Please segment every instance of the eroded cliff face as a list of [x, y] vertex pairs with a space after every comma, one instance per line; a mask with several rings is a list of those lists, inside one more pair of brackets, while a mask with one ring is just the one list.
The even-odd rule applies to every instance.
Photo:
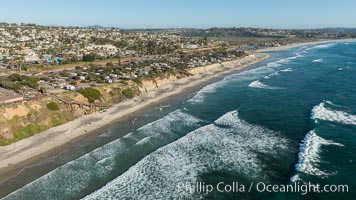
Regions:
[[[6, 145], [18, 141], [55, 126], [63, 124], [87, 114], [89, 114], [100, 110], [100, 107], [92, 107], [80, 105], [81, 104], [89, 104], [87, 99], [82, 95], [77, 92], [68, 91], [57, 95], [59, 97], [71, 103], [66, 103], [57, 99], [52, 96], [43, 96], [35, 100], [20, 103], [16, 103], [0, 106], [0, 111], [1, 115], [0, 122], [0, 145]], [[93, 87], [101, 92], [101, 99], [94, 102], [108, 107], [139, 95], [155, 90], [159, 87], [167, 85], [181, 78], [197, 74], [212, 74], [223, 70], [228, 67], [236, 64], [236, 61], [232, 61], [221, 64], [220, 63], [201, 67], [192, 68], [184, 72], [173, 74], [166, 74], [159, 77], [147, 79], [120, 81], [116, 83]], [[47, 106], [50, 102], [55, 102], [58, 106], [60, 110], [50, 110]]]
[[145, 92], [153, 91], [154, 90], [161, 86], [166, 85], [175, 81], [178, 80], [177, 76], [172, 75], [161, 78], [156, 78], [153, 80], [146, 80], [142, 81], [142, 84], [139, 89], [142, 93]]
[[[84, 115], [92, 113], [100, 110], [100, 108], [94, 107], [80, 106], [76, 103], [88, 104], [88, 100], [82, 95], [76, 92], [66, 92], [56, 95], [70, 102], [76, 102], [70, 105], [50, 96], [42, 96], [35, 100], [15, 103], [0, 106], [0, 111], [1, 115], [0, 120], [0, 146], [7, 145], [20, 140], [31, 136], [35, 134], [55, 126], [61, 125]], [[105, 105], [111, 106], [143, 93], [155, 90], [160, 86], [170, 83], [172, 81], [177, 80], [177, 76], [170, 75], [162, 78], [148, 79], [135, 82], [131, 80], [94, 87], [101, 92], [101, 99], [95, 102]], [[55, 102], [58, 106], [60, 110], [50, 110], [46, 105], [51, 102]], [[132, 96], [125, 96], [123, 93], [124, 90], [128, 90], [132, 91]]]
[[189, 71], [190, 73], [195, 74], [206, 73], [213, 72], [219, 69], [220, 67], [222, 70], [223, 65], [218, 63], [217, 64], [207, 65], [209, 66], [201, 67], [191, 68]]
[[59, 110], [54, 111], [47, 109], [47, 104], [51, 102], [56, 102], [56, 100], [50, 97], [41, 97], [37, 100], [30, 101], [19, 103], [15, 103], [7, 105], [0, 106], [0, 112], [2, 116], [0, 119], [0, 145], [6, 145], [17, 141], [52, 127], [65, 123], [74, 119], [82, 115], [81, 113], [71, 109], [65, 105], [58, 102]]

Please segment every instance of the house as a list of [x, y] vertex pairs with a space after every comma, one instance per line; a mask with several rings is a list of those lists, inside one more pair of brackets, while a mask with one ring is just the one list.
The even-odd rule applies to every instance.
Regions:
[[47, 63], [51, 63], [52, 61], [52, 56], [48, 54], [44, 54], [43, 57], [45, 61], [46, 59]]
[[77, 73], [75, 73], [71, 72], [69, 75], [71, 78], [75, 78], [77, 75]]
[[109, 77], [112, 78], [117, 78], [119, 76], [116, 74], [109, 74]]
[[40, 63], [41, 61], [41, 60], [37, 54], [33, 54], [35, 55], [26, 55], [24, 59], [26, 61], [24, 62], [31, 63]]
[[72, 90], [76, 90], [75, 86], [71, 85], [66, 85], [65, 84], [64, 89], [74, 91]]

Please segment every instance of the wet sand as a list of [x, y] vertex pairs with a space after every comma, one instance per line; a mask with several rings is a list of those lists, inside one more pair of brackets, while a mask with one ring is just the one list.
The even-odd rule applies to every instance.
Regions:
[[262, 52], [275, 51], [279, 51], [286, 50], [292, 48], [304, 46], [308, 45], [312, 45], [328, 43], [333, 42], [348, 42], [355, 41], [356, 39], [336, 39], [332, 40], [321, 40], [317, 41], [303, 42], [294, 43], [282, 46], [274, 47], [267, 48], [261, 49], [256, 50], [256, 52]]
[[0, 147], [0, 182], [14, 175], [29, 164], [43, 160], [49, 155], [59, 151], [69, 144], [74, 143], [80, 143], [80, 138], [87, 137], [98, 132], [98, 131], [103, 130], [119, 120], [124, 120], [129, 121], [132, 114], [138, 114], [141, 110], [150, 106], [156, 105], [173, 96], [177, 96], [181, 93], [189, 89], [203, 84], [208, 82], [214, 78], [220, 77], [238, 70], [241, 70], [259, 62], [269, 57], [267, 54], [254, 54], [242, 59], [227, 62], [220, 64], [216, 64], [198, 68], [191, 69], [192, 76], [176, 80], [134, 98], [118, 104], [112, 107], [105, 113], [95, 113], [81, 117], [75, 120], [59, 126], [50, 129], [18, 142], [4, 147]]

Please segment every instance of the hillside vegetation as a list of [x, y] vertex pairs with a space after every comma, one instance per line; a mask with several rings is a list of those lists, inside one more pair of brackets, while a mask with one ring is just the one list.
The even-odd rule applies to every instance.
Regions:
[[[4, 117], [0, 119], [0, 146], [7, 145], [48, 129], [68, 122], [87, 114], [95, 112], [99, 110], [99, 108], [80, 107], [74, 104], [70, 106], [50, 96], [41, 96], [37, 100], [0, 106], [0, 111]], [[142, 93], [153, 89], [162, 84], [164, 84], [170, 79], [177, 79], [177, 76], [182, 77], [187, 76], [184, 74], [176, 73], [176, 76], [169, 74], [163, 74], [158, 78], [149, 78], [142, 80], [128, 80], [110, 84], [106, 84], [90, 88], [83, 89], [76, 92], [69, 91], [60, 94], [57, 96], [69, 102], [75, 102], [87, 104], [90, 103], [97, 103], [103, 105], [107, 105], [108, 107], [134, 97]]]

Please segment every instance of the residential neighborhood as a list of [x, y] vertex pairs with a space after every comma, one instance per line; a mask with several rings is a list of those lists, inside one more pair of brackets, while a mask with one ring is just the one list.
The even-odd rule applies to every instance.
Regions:
[[[0, 28], [0, 53], [1, 67], [0, 86], [4, 91], [2, 104], [14, 102], [20, 100], [32, 99], [36, 96], [45, 93], [57, 94], [66, 91], [73, 91], [98, 85], [115, 83], [116, 82], [145, 77], [154, 77], [166, 73], [185, 72], [185, 69], [207, 65], [232, 60], [247, 55], [242, 49], [221, 48], [221, 44], [229, 45], [222, 41], [209, 41], [205, 38], [193, 38], [182, 36], [181, 31], [174, 30], [152, 31], [137, 31], [129, 32], [116, 29], [98, 29], [71, 27], [67, 28], [61, 27], [47, 27], [30, 24], [9, 24], [1, 23]], [[26, 80], [32, 80], [31, 84], [22, 84]], [[6, 95], [13, 93], [17, 95]]]
[[320, 38], [336, 38], [353, 36], [327, 31], [313, 30], [282, 30], [251, 28], [233, 28], [189, 29], [131, 30], [123, 30], [116, 28], [94, 27], [56, 27], [31, 24], [0, 23], [0, 86], [2, 90], [0, 100], [1, 104], [34, 99], [37, 95], [50, 94], [56, 94], [66, 91], [74, 91], [99, 85], [121, 82], [132, 79], [150, 78], [169, 73], [187, 73], [186, 69], [234, 60], [245, 56], [250, 52], [260, 48], [273, 47], [287, 45], [294, 42], [305, 41], [306, 35], [313, 39]]
[[74, 27], [48, 27], [31, 24], [14, 24], [0, 23], [0, 58], [2, 66], [14, 69], [22, 68], [24, 69], [33, 65], [53, 65], [73, 63], [81, 61], [87, 61], [102, 60], [110, 58], [129, 57], [158, 54], [165, 54], [170, 53], [177, 49], [184, 48], [188, 49], [197, 48], [203, 45], [200, 41], [187, 38], [178, 35], [176, 31], [167, 31], [153, 32], [149, 31], [143, 32], [132, 32], [122, 31], [118, 29], [97, 29]]

